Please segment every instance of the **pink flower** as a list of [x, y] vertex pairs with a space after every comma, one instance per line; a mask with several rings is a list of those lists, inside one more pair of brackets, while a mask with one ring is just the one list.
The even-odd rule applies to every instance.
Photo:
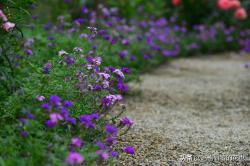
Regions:
[[172, 0], [172, 4], [175, 6], [177, 6], [181, 5], [182, 1], [183, 0]]
[[45, 100], [45, 97], [44, 96], [38, 96], [35, 98], [39, 101], [41, 101]]
[[67, 163], [71, 165], [80, 164], [82, 164], [84, 162], [84, 158], [80, 153], [74, 152], [70, 152], [70, 153], [67, 158]]
[[12, 30], [15, 26], [15, 24], [10, 22], [5, 22], [2, 26], [3, 29], [8, 32]]
[[218, 7], [223, 10], [229, 10], [231, 7], [231, 1], [229, 0], [218, 0]]
[[8, 20], [6, 16], [3, 12], [4, 11], [0, 10], [0, 18], [5, 22]]
[[50, 119], [52, 123], [56, 123], [60, 120], [63, 120], [63, 117], [58, 113], [51, 113], [50, 115]]
[[82, 142], [80, 138], [76, 137], [75, 137], [71, 139], [71, 144], [76, 147], [80, 148], [82, 144]]
[[247, 18], [247, 14], [244, 8], [240, 8], [236, 10], [234, 15], [236, 19], [241, 20], [243, 20]]
[[233, 9], [237, 9], [241, 7], [241, 4], [239, 0], [231, 0], [230, 3], [230, 8]]

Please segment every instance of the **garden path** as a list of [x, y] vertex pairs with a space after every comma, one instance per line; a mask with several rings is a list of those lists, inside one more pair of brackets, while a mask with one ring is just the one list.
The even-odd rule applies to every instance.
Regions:
[[[236, 55], [232, 53], [225, 54], [227, 55], [195, 57], [187, 59], [183, 58], [175, 60], [168, 64], [162, 66], [149, 73], [142, 75], [140, 84], [132, 83], [131, 88], [132, 97], [127, 98], [128, 109], [126, 114], [136, 122], [134, 126], [121, 144], [133, 144], [136, 148], [136, 155], [132, 157], [130, 156], [122, 156], [119, 165], [168, 165], [189, 162], [181, 162], [182, 155], [189, 154], [203, 159], [192, 163], [198, 163], [203, 165], [220, 164], [224, 165], [233, 164], [233, 162], [221, 161], [207, 161], [203, 158], [211, 156], [242, 155], [250, 160], [250, 71], [243, 67], [249, 58], [244, 55]], [[250, 161], [243, 161], [242, 165], [250, 165]]]

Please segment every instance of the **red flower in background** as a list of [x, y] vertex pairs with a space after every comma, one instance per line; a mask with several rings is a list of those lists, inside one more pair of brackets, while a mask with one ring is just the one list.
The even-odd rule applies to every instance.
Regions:
[[218, 7], [223, 10], [236, 9], [240, 8], [241, 6], [241, 4], [239, 0], [218, 0]]
[[182, 1], [183, 0], [172, 0], [172, 4], [175, 6], [177, 6], [181, 5]]
[[247, 14], [244, 8], [239, 8], [235, 11], [235, 15], [234, 15], [236, 19], [241, 20], [243, 20], [247, 18]]
[[239, 20], [243, 20], [247, 18], [247, 14], [245, 9], [241, 7], [241, 4], [239, 0], [218, 0], [218, 7], [223, 10], [226, 10], [235, 9], [235, 12], [234, 17]]

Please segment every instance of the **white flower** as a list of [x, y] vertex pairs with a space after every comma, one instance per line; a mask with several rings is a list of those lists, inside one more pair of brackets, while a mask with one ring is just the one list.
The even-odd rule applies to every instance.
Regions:
[[83, 52], [83, 50], [81, 48], [77, 47], [76, 47], [72, 50], [75, 52]]
[[66, 51], [62, 50], [61, 49], [58, 53], [59, 56], [67, 55], [68, 53]]
[[116, 69], [112, 72], [114, 73], [121, 77], [122, 78], [124, 78], [125, 77], [123, 73], [120, 69]]
[[106, 88], [104, 89], [109, 88], [109, 81], [105, 80], [104, 80], [102, 84], [103, 84], [103, 88]]
[[92, 65], [88, 64], [86, 65], [88, 70], [90, 70], [94, 67]]

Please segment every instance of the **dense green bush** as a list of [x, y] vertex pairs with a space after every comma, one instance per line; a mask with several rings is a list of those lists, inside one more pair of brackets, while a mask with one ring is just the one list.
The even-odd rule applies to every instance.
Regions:
[[[15, 78], [16, 72], [18, 72], [16, 68], [17, 64], [17, 59], [21, 57], [17, 56], [20, 50], [23, 38], [23, 34], [21, 29], [26, 22], [24, 21], [28, 14], [30, 13], [26, 10], [33, 1], [34, 0], [16, 1], [4, 0], [0, 2], [0, 10], [7, 16], [8, 20], [9, 21], [15, 24], [15, 25], [14, 29], [8, 32], [2, 28], [1, 28], [0, 29], [0, 41], [1, 39], [0, 48], [0, 88], [2, 89], [0, 92], [0, 102], [7, 95], [13, 92], [17, 89], [18, 85], [17, 81]], [[5, 22], [1, 19], [0, 18], [0, 23], [1, 27], [4, 23]]]

